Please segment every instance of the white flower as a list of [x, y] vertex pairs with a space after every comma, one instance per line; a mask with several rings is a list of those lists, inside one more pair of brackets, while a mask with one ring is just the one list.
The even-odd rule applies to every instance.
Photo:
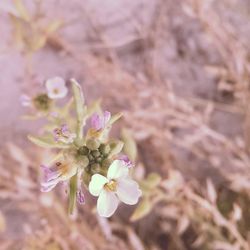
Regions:
[[57, 99], [65, 97], [67, 95], [68, 91], [67, 87], [66, 87], [64, 79], [63, 79], [59, 77], [56, 77], [49, 79], [46, 81], [46, 85], [47, 91], [49, 98], [53, 99]]
[[120, 160], [115, 160], [110, 166], [108, 170], [107, 177], [105, 177], [99, 174], [94, 174], [89, 185], [89, 189], [90, 193], [94, 196], [99, 196], [97, 202], [97, 210], [100, 216], [106, 217], [110, 217], [114, 213], [118, 206], [119, 200], [129, 205], [133, 205], [137, 203], [139, 198], [142, 193], [137, 183], [128, 176], [129, 170], [124, 162]]

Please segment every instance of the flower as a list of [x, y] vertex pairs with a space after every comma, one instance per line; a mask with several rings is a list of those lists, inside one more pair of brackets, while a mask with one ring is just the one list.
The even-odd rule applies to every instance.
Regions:
[[68, 92], [68, 90], [65, 84], [65, 82], [62, 78], [58, 77], [53, 77], [55, 78], [48, 79], [45, 84], [46, 84], [47, 91], [49, 98], [54, 99], [58, 99], [62, 98], [66, 96]]
[[31, 97], [30, 97], [27, 95], [24, 94], [20, 96], [20, 99], [21, 105], [25, 107], [32, 106], [32, 101]]
[[93, 114], [93, 116], [91, 118], [91, 125], [92, 129], [97, 130], [95, 131], [103, 130], [107, 125], [111, 117], [111, 113], [107, 111], [105, 111], [103, 115], [98, 115], [97, 113]]
[[70, 132], [67, 125], [65, 124], [63, 124], [60, 128], [56, 128], [53, 130], [54, 140], [57, 142], [62, 142], [68, 144], [72, 143], [76, 137], [76, 134], [74, 133], [70, 133]]
[[74, 175], [76, 174], [77, 170], [77, 169], [76, 165], [71, 164], [64, 162], [66, 163], [57, 162], [54, 166], [50, 168], [44, 165], [41, 166], [41, 167], [43, 171], [43, 175], [41, 185], [41, 191], [44, 192], [48, 192], [52, 190], [59, 182], [65, 181], [69, 179]]
[[106, 217], [110, 217], [114, 213], [118, 206], [119, 200], [129, 205], [133, 205], [137, 203], [139, 198], [142, 193], [137, 183], [128, 176], [129, 171], [125, 164], [123, 160], [115, 160], [110, 166], [107, 173], [107, 177], [99, 174], [95, 174], [93, 175], [89, 184], [89, 189], [90, 193], [94, 196], [98, 196], [97, 205], [97, 210], [100, 216]]
[[124, 162], [125, 166], [129, 168], [133, 167], [133, 165], [131, 161], [130, 160], [127, 155], [122, 155], [118, 157], [118, 159]]

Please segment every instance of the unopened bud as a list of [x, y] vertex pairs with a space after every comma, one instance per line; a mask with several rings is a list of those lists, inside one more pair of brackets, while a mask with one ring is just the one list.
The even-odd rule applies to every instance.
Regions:
[[104, 145], [106, 144], [101, 144], [99, 148], [99, 151], [104, 155], [108, 155], [110, 151], [110, 145], [108, 144]]
[[100, 152], [97, 150], [95, 150], [90, 153], [96, 158], [100, 156]]
[[96, 161], [97, 163], [101, 163], [102, 159], [102, 157], [100, 155], [97, 159], [96, 157]]
[[90, 152], [89, 151], [88, 147], [84, 146], [83, 146], [78, 149], [78, 153], [82, 155], [86, 155]]
[[79, 161], [80, 165], [84, 168], [88, 166], [89, 162], [89, 160], [87, 156], [83, 155], [79, 157]]
[[86, 145], [88, 148], [88, 149], [92, 150], [96, 150], [98, 149], [100, 145], [100, 141], [98, 139], [92, 138], [90, 139], [88, 139], [86, 143]]

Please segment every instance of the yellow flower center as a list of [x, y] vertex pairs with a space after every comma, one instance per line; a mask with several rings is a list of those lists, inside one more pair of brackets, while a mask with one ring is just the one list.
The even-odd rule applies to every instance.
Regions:
[[117, 182], [115, 180], [111, 180], [111, 181], [105, 184], [104, 187], [106, 191], [108, 191], [112, 192], [116, 191], [117, 186]]

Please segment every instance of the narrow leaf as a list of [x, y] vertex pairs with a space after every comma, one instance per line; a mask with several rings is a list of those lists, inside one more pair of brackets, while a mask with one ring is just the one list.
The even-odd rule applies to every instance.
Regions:
[[129, 157], [130, 160], [134, 162], [136, 158], [137, 154], [137, 146], [135, 141], [130, 131], [126, 129], [123, 129], [121, 135], [124, 142], [124, 146], [123, 150], [125, 154]]
[[51, 138], [40, 137], [36, 137], [34, 136], [28, 135], [28, 139], [33, 143], [38, 146], [45, 148], [67, 148], [70, 146], [68, 145], [54, 142]]
[[122, 117], [122, 113], [120, 112], [112, 116], [109, 122], [109, 125], [111, 125], [116, 122], [116, 121]]
[[74, 79], [71, 79], [72, 87], [74, 98], [76, 110], [77, 116], [78, 118], [82, 119], [83, 116], [85, 111], [84, 104], [84, 99], [81, 87], [79, 83]]
[[74, 98], [75, 107], [77, 116], [77, 136], [78, 140], [81, 140], [83, 136], [83, 129], [84, 123], [83, 125], [84, 119], [83, 121], [86, 110], [86, 108], [84, 105], [84, 99], [81, 87], [77, 81], [73, 79], [71, 79], [72, 87]]
[[153, 208], [152, 204], [149, 199], [145, 199], [145, 197], [139, 204], [132, 215], [130, 219], [130, 221], [132, 221], [133, 222], [138, 220], [144, 217], [151, 212], [152, 208]]

